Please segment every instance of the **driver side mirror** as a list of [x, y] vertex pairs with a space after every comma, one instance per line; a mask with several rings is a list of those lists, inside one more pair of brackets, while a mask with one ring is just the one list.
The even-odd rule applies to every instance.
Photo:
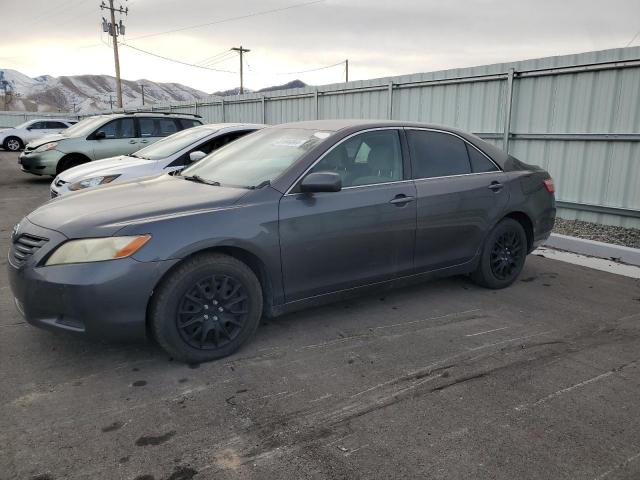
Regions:
[[206, 155], [208, 155], [201, 151], [194, 151], [189, 154], [189, 159], [191, 163], [193, 163], [197, 162], [206, 156]]
[[301, 191], [306, 193], [323, 192], [339, 192], [342, 188], [342, 181], [340, 175], [334, 172], [315, 172], [308, 175], [303, 179], [300, 185]]
[[105, 139], [106, 137], [106, 135], [104, 131], [97, 131], [93, 136], [94, 139], [98, 140]]

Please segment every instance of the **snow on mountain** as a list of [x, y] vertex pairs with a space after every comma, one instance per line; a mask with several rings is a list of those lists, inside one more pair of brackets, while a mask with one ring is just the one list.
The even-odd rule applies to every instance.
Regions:
[[[45, 111], [65, 111], [88, 112], [110, 108], [110, 98], [116, 105], [116, 82], [114, 77], [106, 75], [84, 75], [53, 77], [46, 75], [32, 78], [12, 69], [0, 69], [0, 89], [5, 81], [8, 88], [8, 110]], [[159, 83], [143, 79], [135, 81], [123, 80], [122, 85], [124, 106], [137, 107], [141, 105], [142, 90], [140, 84], [144, 84], [145, 105], [173, 101], [186, 101], [199, 99], [207, 96], [207, 93], [176, 83]]]

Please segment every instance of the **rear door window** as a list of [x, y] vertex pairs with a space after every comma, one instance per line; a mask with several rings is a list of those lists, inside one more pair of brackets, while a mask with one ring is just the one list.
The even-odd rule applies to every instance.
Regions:
[[407, 135], [413, 166], [413, 175], [415, 179], [440, 177], [466, 174], [471, 173], [470, 165], [465, 142], [456, 136], [440, 132], [416, 130], [407, 130]]
[[142, 117], [138, 119], [140, 132], [140, 137], [154, 137], [155, 127], [155, 120], [152, 118], [146, 117]]
[[159, 118], [154, 120], [157, 122], [157, 133], [159, 134], [153, 136], [162, 136], [160, 137], [168, 136], [175, 133], [179, 130], [175, 120], [171, 118]]

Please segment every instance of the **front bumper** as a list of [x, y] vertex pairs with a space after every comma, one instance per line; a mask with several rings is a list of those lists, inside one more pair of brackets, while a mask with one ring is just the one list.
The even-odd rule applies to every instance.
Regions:
[[23, 264], [18, 267], [10, 252], [8, 265], [9, 281], [17, 309], [31, 325], [50, 330], [71, 332], [96, 339], [114, 341], [133, 341], [143, 339], [146, 334], [146, 316], [147, 304], [155, 286], [166, 271], [178, 261], [141, 262], [131, 258], [99, 262], [50, 266], [38, 266], [65, 238], [59, 233], [38, 227], [25, 220], [27, 233], [51, 239]]
[[56, 177], [50, 186], [50, 196], [52, 199], [60, 196], [65, 195], [72, 192], [68, 188], [71, 183], [60, 180], [59, 177]]
[[55, 175], [58, 162], [65, 154], [54, 149], [48, 151], [39, 153], [29, 152], [23, 152], [20, 156], [18, 162], [20, 165], [23, 172], [39, 175]]

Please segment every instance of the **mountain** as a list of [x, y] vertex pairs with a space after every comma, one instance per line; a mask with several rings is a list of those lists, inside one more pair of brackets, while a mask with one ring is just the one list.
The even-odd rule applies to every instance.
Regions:
[[[104, 75], [84, 75], [55, 77], [44, 75], [32, 78], [12, 69], [0, 69], [0, 90], [5, 83], [8, 89], [7, 110], [28, 111], [70, 111], [87, 112], [110, 108], [110, 96], [116, 103], [115, 94], [116, 86], [115, 77]], [[159, 83], [144, 79], [135, 81], [122, 80], [123, 102], [125, 106], [140, 106], [142, 93], [140, 84], [144, 84], [145, 103], [152, 104], [161, 102], [193, 100], [208, 96], [206, 93], [177, 83]], [[0, 107], [5, 108], [1, 101]]]
[[258, 92], [266, 92], [278, 90], [298, 88], [303, 88], [309, 85], [300, 80], [296, 79], [285, 84], [277, 86], [273, 86], [260, 89]]
[[[295, 80], [285, 84], [276, 86], [267, 87], [257, 90], [252, 90], [244, 87], [244, 93], [267, 92], [286, 89], [307, 87], [307, 84], [300, 80]], [[215, 92], [211, 95], [220, 96], [226, 96], [239, 95], [239, 87], [235, 87], [237, 88], [221, 91]]]
[[[0, 92], [6, 85], [8, 97], [0, 99], [0, 110], [53, 112], [62, 111], [84, 113], [110, 108], [110, 97], [116, 105], [116, 84], [115, 77], [104, 75], [84, 75], [53, 77], [47, 74], [32, 78], [12, 69], [0, 69]], [[138, 81], [122, 80], [123, 102], [125, 107], [139, 107], [142, 103], [142, 90], [140, 85], [144, 84], [145, 105], [179, 101], [193, 101], [207, 97], [209, 94], [178, 83], [160, 83], [143, 79]], [[307, 86], [304, 82], [296, 80], [286, 84], [262, 89], [259, 92]], [[239, 88], [218, 92], [212, 94], [221, 96], [238, 95]], [[245, 92], [252, 92], [248, 88]]]

